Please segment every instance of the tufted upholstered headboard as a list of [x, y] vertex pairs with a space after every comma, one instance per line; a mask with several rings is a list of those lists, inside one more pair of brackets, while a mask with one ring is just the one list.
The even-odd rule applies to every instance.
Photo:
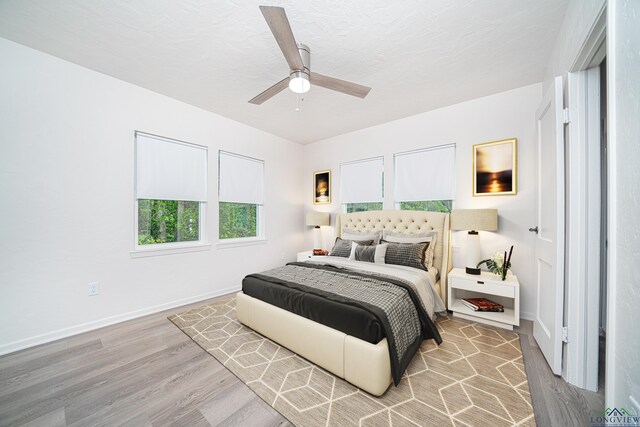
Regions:
[[450, 270], [450, 237], [449, 214], [437, 212], [423, 211], [383, 210], [339, 214], [336, 221], [336, 228], [337, 236], [341, 236], [343, 229], [352, 229], [356, 231], [381, 230], [410, 233], [424, 232], [437, 229], [438, 233], [434, 255], [434, 265], [440, 273], [440, 281], [435, 286], [446, 305], [447, 303], [447, 274]]

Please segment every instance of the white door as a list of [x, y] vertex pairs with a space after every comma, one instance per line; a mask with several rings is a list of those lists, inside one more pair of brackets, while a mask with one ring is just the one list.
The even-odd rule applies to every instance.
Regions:
[[535, 265], [537, 293], [537, 307], [533, 330], [534, 337], [555, 375], [561, 375], [564, 277], [564, 134], [562, 77], [556, 77], [553, 87], [550, 87], [536, 113], [538, 165], [537, 174], [538, 183], [537, 210], [537, 232], [535, 242]]

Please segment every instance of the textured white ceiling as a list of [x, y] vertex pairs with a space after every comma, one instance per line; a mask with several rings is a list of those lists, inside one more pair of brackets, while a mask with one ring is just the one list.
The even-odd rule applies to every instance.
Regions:
[[311, 67], [313, 71], [373, 87], [365, 100], [315, 87], [306, 95], [300, 112], [295, 111], [296, 95], [286, 90], [260, 106], [248, 104], [249, 99], [288, 75], [288, 67], [258, 8], [259, 1], [165, 0], [1, 0], [0, 5], [0, 36], [292, 140], [306, 143], [540, 81], [569, 0], [366, 0], [317, 0], [311, 1], [273, 0], [265, 4], [284, 6], [297, 40], [311, 47]]

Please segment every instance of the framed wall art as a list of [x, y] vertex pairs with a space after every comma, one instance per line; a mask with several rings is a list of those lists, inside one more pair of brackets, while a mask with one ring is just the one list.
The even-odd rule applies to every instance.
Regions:
[[509, 139], [473, 145], [473, 196], [515, 195], [517, 192], [517, 138]]
[[331, 203], [331, 170], [326, 170], [324, 171], [314, 172], [314, 177], [313, 181], [314, 189], [314, 196], [313, 200], [314, 204], [327, 204]]

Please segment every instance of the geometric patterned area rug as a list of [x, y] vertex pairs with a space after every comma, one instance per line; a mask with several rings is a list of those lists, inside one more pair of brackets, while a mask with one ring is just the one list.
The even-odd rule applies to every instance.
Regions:
[[268, 404], [297, 426], [464, 426], [536, 426], [518, 335], [512, 332], [450, 317], [439, 317], [436, 322], [444, 342], [439, 346], [432, 340], [425, 340], [409, 366], [398, 386], [391, 385], [382, 397], [374, 397], [239, 323], [235, 314], [235, 298], [231, 297], [169, 317], [172, 322], [240, 379]]

